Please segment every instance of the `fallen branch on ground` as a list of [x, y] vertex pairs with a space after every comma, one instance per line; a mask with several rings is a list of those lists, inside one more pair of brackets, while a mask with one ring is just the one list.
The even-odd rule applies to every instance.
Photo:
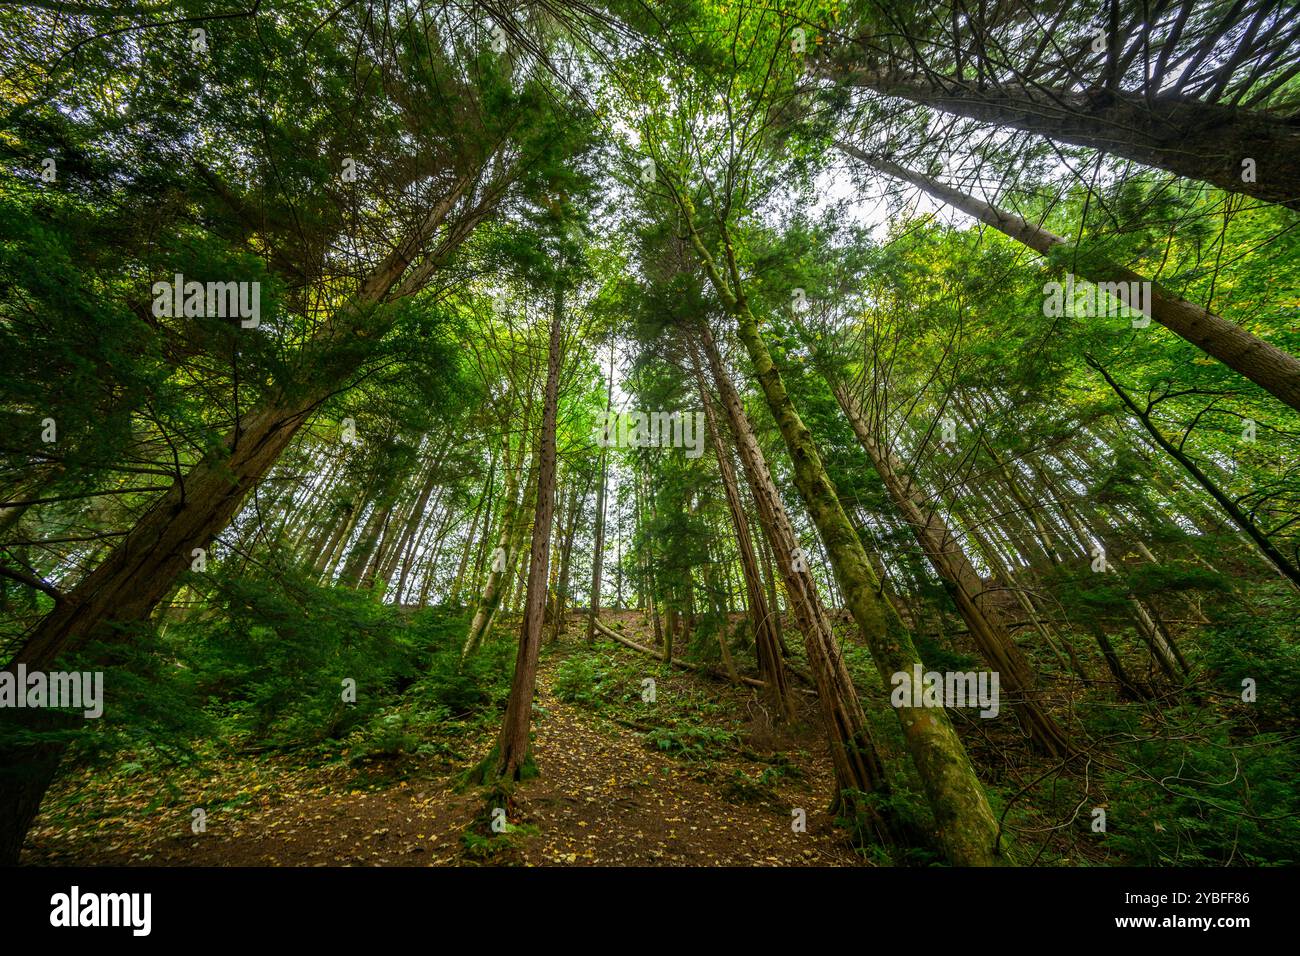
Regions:
[[[632, 641], [616, 632], [604, 624], [598, 618], [594, 620], [595, 628], [604, 635], [635, 650], [650, 656], [662, 659], [662, 655], [650, 648]], [[680, 668], [700, 673], [722, 680], [730, 681], [729, 677], [724, 673], [715, 669], [679, 660], [674, 659], [668, 662]], [[737, 680], [751, 686], [759, 688], [765, 687], [765, 683], [756, 679], [737, 675]]]

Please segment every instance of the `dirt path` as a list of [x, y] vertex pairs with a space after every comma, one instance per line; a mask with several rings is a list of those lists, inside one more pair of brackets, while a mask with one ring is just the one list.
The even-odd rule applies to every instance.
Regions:
[[[742, 802], [726, 794], [726, 780], [739, 767], [756, 774], [761, 767], [742, 758], [703, 766], [651, 750], [637, 731], [622, 727], [589, 710], [557, 700], [552, 685], [558, 660], [551, 656], [540, 669], [534, 753], [540, 776], [518, 787], [512, 817], [522, 827], [511, 834], [505, 849], [488, 852], [466, 845], [461, 836], [484, 807], [478, 794], [453, 790], [454, 772], [367, 783], [356, 769], [340, 763], [304, 769], [289, 754], [268, 759], [235, 759], [204, 771], [199, 781], [171, 781], [184, 793], [240, 792], [239, 805], [207, 808], [206, 833], [192, 833], [192, 809], [202, 802], [174, 797], [158, 807], [141, 806], [141, 787], [119, 793], [83, 774], [69, 779], [63, 786], [82, 789], [79, 802], [58, 819], [42, 815], [22, 859], [29, 864], [128, 865], [446, 865], [450, 864], [597, 865], [860, 865], [825, 810], [828, 787], [822, 766], [767, 792], [759, 802]], [[707, 693], [743, 693], [684, 673], [666, 679], [708, 685]], [[466, 741], [465, 754], [478, 756], [490, 746], [491, 737]], [[791, 827], [795, 808], [806, 812], [806, 833]]]
[[[825, 811], [826, 798], [803, 789], [781, 791], [780, 800], [759, 804], [729, 801], [720, 785], [702, 778], [698, 767], [649, 750], [635, 731], [611, 725], [557, 699], [550, 688], [554, 665], [539, 674], [539, 703], [548, 713], [536, 726], [535, 757], [541, 775], [521, 789], [517, 804], [525, 819], [535, 821], [542, 832], [525, 845], [524, 856], [530, 864], [573, 863], [600, 865], [842, 865], [858, 862]], [[794, 832], [792, 810], [805, 810], [807, 832]]]

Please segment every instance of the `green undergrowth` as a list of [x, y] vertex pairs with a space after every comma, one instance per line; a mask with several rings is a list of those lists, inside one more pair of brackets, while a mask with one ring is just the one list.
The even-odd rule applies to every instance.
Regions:
[[688, 762], [709, 763], [732, 757], [741, 739], [735, 704], [719, 699], [714, 689], [701, 686], [698, 680], [651, 658], [603, 641], [593, 647], [570, 648], [556, 666], [552, 688], [559, 699], [640, 731], [647, 747]]
[[[488, 733], [497, 727], [508, 691], [514, 646], [502, 630], [465, 662], [459, 657], [470, 614], [462, 609], [429, 608], [405, 614], [351, 589], [319, 586], [287, 574], [278, 581], [214, 575], [204, 583], [217, 609], [199, 618], [133, 629], [132, 640], [88, 647], [69, 667], [96, 665], [105, 669], [104, 719], [78, 722], [73, 730], [44, 732], [72, 742], [67, 768], [87, 782], [121, 793], [139, 788], [146, 806], [179, 798], [174, 780], [202, 776], [222, 763], [285, 759], [304, 769], [340, 767], [360, 786], [384, 786], [409, 775], [441, 772], [475, 757]], [[77, 806], [77, 793], [58, 789], [48, 805], [52, 811]]]

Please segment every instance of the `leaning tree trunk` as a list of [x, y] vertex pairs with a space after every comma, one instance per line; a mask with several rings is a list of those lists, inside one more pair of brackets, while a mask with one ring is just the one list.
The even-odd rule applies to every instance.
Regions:
[[345, 511], [333, 533], [312, 567], [317, 584], [327, 580], [332, 581], [334, 571], [345, 547], [360, 518], [370, 491], [370, 485], [363, 490], [356, 492], [350, 497], [345, 505]]
[[[1068, 144], [1086, 147], [1211, 184], [1230, 193], [1237, 193], [1300, 210], [1300, 129], [1290, 117], [1164, 94], [1152, 99], [1118, 90], [1079, 92], [1019, 87], [1004, 83], [982, 89], [944, 77], [932, 82], [878, 71], [861, 70], [838, 74], [850, 84], [986, 123], [1008, 126]], [[1255, 176], [1243, 178], [1243, 159], [1255, 159]]]
[[746, 516], [741, 500], [734, 470], [727, 449], [723, 444], [717, 426], [712, 398], [707, 389], [702, 371], [697, 363], [694, 370], [709, 431], [719, 465], [719, 470], [737, 543], [755, 641], [756, 653], [761, 678], [764, 683], [764, 694], [778, 721], [793, 720], [794, 709], [778, 636], [775, 631], [773, 616], [767, 604]]
[[[319, 523], [318, 533], [307, 547], [305, 554], [301, 556], [300, 566], [306, 569], [314, 569], [319, 563], [323, 563], [328, 548], [334, 544], [342, 526], [346, 523], [350, 513], [344, 513], [338, 506], [337, 501], [326, 502], [316, 519]], [[319, 580], [319, 570], [315, 573]]]
[[[508, 447], [505, 456], [506, 481], [503, 496], [504, 503], [500, 516], [497, 548], [493, 555], [491, 569], [484, 583], [479, 602], [462, 650], [462, 658], [467, 658], [477, 649], [488, 632], [500, 606], [515, 566], [515, 556], [521, 545], [524, 526], [523, 514], [527, 506], [527, 490], [531, 486], [536, 461], [532, 462], [522, 490], [519, 485], [519, 472], [523, 463], [511, 469]], [[521, 446], [521, 456], [525, 453]]]
[[734, 685], [739, 684], [740, 680], [731, 652], [729, 644], [730, 629], [729, 614], [723, 592], [723, 585], [718, 582], [717, 566], [722, 559], [720, 554], [715, 555], [711, 546], [703, 571], [705, 586], [713, 615], [718, 623], [717, 636], [723, 668], [729, 682]]
[[[811, 434], [798, 413], [760, 333], [758, 323], [743, 294], [730, 240], [726, 237], [727, 265], [735, 291], [723, 278], [695, 228], [689, 204], [681, 203], [693, 246], [728, 314], [735, 320], [765, 400], [786, 445], [793, 468], [796, 487], [822, 539], [845, 602], [864, 637], [883, 681], [898, 673], [910, 674], [921, 662], [909, 635], [895, 611], [882, 596], [862, 543], [842, 507], [835, 486], [829, 478]], [[895, 707], [902, 732], [935, 819], [944, 852], [955, 865], [990, 865], [997, 862], [998, 826], [967, 753], [942, 707]]]
[[[334, 390], [333, 382], [319, 388], [305, 389], [292, 400], [274, 401], [241, 417], [221, 449], [197, 463], [150, 507], [132, 530], [101, 564], [64, 596], [34, 630], [9, 666], [25, 663], [32, 669], [46, 669], [63, 651], [76, 649], [107, 623], [144, 620], [194, 558], [193, 549], [206, 547], [231, 521], [247, 494], [261, 481], [320, 402]], [[399, 250], [369, 278], [353, 304], [355, 312], [382, 301], [404, 272], [410, 252]], [[373, 337], [384, 329], [369, 328], [365, 333]]]
[[[1150, 317], [1199, 349], [1249, 379], [1292, 408], [1300, 410], [1300, 359], [1196, 304], [1186, 300], [1151, 282]], [[931, 178], [870, 155], [850, 144], [839, 142], [840, 150], [891, 176], [916, 185], [938, 199], [966, 213], [1045, 256], [1055, 248], [1070, 245], [1066, 239], [1010, 213], [944, 185]], [[1094, 283], [1147, 283], [1143, 276], [1115, 263], [1083, 254], [1076, 265], [1082, 277]]]
[[1013, 640], [999, 611], [990, 603], [988, 589], [936, 507], [931, 509], [911, 477], [903, 474], [902, 464], [886, 449], [879, 447], [856, 400], [841, 382], [832, 389], [859, 442], [886, 486], [890, 498], [904, 519], [937, 574], [944, 581], [971, 636], [987, 663], [998, 672], [1000, 681], [1008, 689], [1036, 747], [1045, 754], [1060, 757], [1072, 752], [1066, 734], [1038, 702], [1037, 674]]
[[[194, 549], [205, 548], [231, 521], [250, 491], [263, 479], [307, 419], [337, 389], [337, 379], [328, 383], [310, 382], [239, 417], [223, 445], [199, 461], [155, 501], [133, 528], [96, 568], [71, 589], [39, 623], [6, 668], [24, 664], [31, 670], [46, 670], [63, 654], [107, 633], [110, 626], [144, 621], [194, 559]], [[419, 282], [398, 283], [476, 178], [467, 172], [369, 275], [333, 325], [312, 347], [326, 348], [348, 337], [379, 341], [395, 317], [395, 312], [374, 307], [417, 290]], [[0, 754], [0, 769], [32, 762], [50, 769], [37, 780], [17, 784], [0, 773], [0, 864], [14, 861], [39, 803], [28, 795], [49, 788], [64, 748], [50, 761], [23, 748]], [[435, 264], [465, 238], [486, 209], [458, 222], [451, 233], [421, 268], [427, 278]], [[17, 715], [20, 722], [31, 710], [5, 711]], [[365, 357], [354, 349], [354, 368]]]
[[[793, 463], [795, 483], [819, 531], [846, 604], [866, 640], [883, 681], [898, 673], [909, 674], [922, 663], [900, 619], [881, 594], [863, 546], [844, 511], [809, 431], [796, 411], [747, 304], [742, 300], [731, 309], [769, 407], [777, 423]], [[930, 803], [947, 856], [956, 865], [988, 865], [995, 862], [996, 823], [965, 749], [942, 708], [896, 707], [905, 739]]]
[[370, 563], [382, 532], [387, 527], [392, 508], [391, 493], [377, 500], [358, 539], [350, 551], [339, 578], [339, 582], [355, 589], [361, 587], [364, 580], [366, 570]]
[[396, 601], [400, 606], [416, 548], [418, 533], [427, 516], [429, 501], [438, 483], [438, 472], [447, 446], [443, 446], [430, 464], [424, 484], [407, 517], [400, 538], [379, 576], [386, 588], [400, 560], [401, 566], [396, 592]]
[[[247, 417], [227, 446], [227, 455], [213, 456], [192, 468], [184, 481], [163, 495], [105, 560], [54, 605], [6, 667], [10, 672], [23, 663], [30, 671], [48, 670], [64, 652], [83, 646], [112, 622], [129, 623], [145, 619], [192, 560], [192, 549], [206, 546], [231, 520], [247, 494], [279, 456], [305, 418], [303, 411], [271, 406]], [[15, 862], [27, 831], [59, 766], [66, 743], [46, 743], [0, 748], [0, 865]], [[40, 711], [5, 709], [0, 714], [8, 732], [43, 729], [47, 722], [35, 716]]]
[[[479, 520], [483, 515], [484, 507], [490, 498], [492, 484], [495, 471], [496, 457], [492, 457], [484, 484], [483, 491], [478, 499], [470, 526], [447, 600], [447, 605], [453, 607], [457, 606], [470, 555], [474, 549], [479, 525]], [[490, 517], [485, 523], [485, 528], [490, 521]]]
[[[1085, 629], [1092, 634], [1123, 698], [1135, 700], [1149, 698], [1152, 692], [1131, 678], [1124, 667], [1120, 655], [1096, 619], [1090, 617], [1085, 623]], [[1102, 535], [1092, 533], [1075, 510], [1045, 472], [1035, 470], [1062, 517], [1072, 532], [1076, 553], [1086, 560], [1089, 554], [1087, 542], [1095, 538], [1101, 539]], [[1129, 590], [1125, 598], [1134, 612], [1135, 629], [1154, 654], [1155, 650], [1149, 633], [1144, 631], [1145, 624], [1143, 618], [1150, 619], [1141, 603]], [[1004, 469], [1003, 478], [1008, 485], [1015, 485], [1014, 475]], [[1108, 562], [1105, 573], [1121, 577], [1115, 566]], [[1059, 554], [1054, 554], [1054, 560], [1064, 563]]]
[[212, 455], [190, 469], [185, 478], [160, 497], [110, 555], [59, 600], [24, 643], [9, 666], [25, 663], [31, 670], [47, 669], [61, 653], [81, 647], [107, 621], [124, 622], [144, 620], [192, 561], [194, 548], [206, 548], [238, 511], [246, 494], [258, 483], [292, 439], [315, 401], [304, 401], [295, 406], [274, 405], [245, 416], [225, 446], [225, 452]]
[[766, 536], [761, 536], [759, 540], [766, 588], [767, 602], [775, 627], [775, 632], [782, 657], [788, 658], [790, 653], [785, 640], [780, 598], [777, 591], [776, 575], [773, 570], [771, 552]]
[[700, 327], [699, 341], [724, 408], [758, 515], [758, 519], [787, 590], [791, 610], [804, 639], [819, 702], [837, 784], [832, 810], [864, 811], [883, 843], [893, 842], [893, 823], [848, 795], [857, 792], [887, 796], [891, 789], [857, 694], [807, 562], [800, 562], [797, 538], [740, 398], [726, 373], [709, 328]]

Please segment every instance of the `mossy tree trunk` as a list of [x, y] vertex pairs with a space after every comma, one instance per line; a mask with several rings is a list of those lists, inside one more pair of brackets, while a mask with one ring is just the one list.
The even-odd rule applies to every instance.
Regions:
[[794, 708], [773, 615], [764, 593], [757, 558], [728, 449], [723, 443], [717, 426], [715, 409], [698, 362], [694, 370], [710, 436], [716, 455], [738, 549], [755, 643], [760, 678], [765, 684], [764, 693], [776, 721], [788, 721], [794, 717]]
[[1061, 757], [1072, 752], [1067, 736], [1039, 702], [1036, 671], [1013, 640], [982, 579], [937, 508], [928, 506], [918, 487], [890, 451], [878, 444], [858, 403], [842, 382], [831, 387], [859, 442], [884, 483], [889, 496], [937, 574], [942, 579], [985, 662], [999, 673], [1000, 682], [1009, 692], [1035, 746], [1046, 755]]
[[[790, 598], [790, 606], [802, 635], [813, 675], [837, 783], [833, 809], [854, 812], [859, 805], [847, 795], [853, 792], [884, 796], [890, 792], [882, 760], [871, 735], [856, 691], [807, 563], [798, 560], [798, 541], [740, 398], [721, 364], [720, 354], [708, 328], [699, 329], [699, 343], [706, 358], [729, 423], [747, 481], [758, 512], [758, 518]], [[863, 807], [883, 844], [893, 841], [891, 824], [870, 809]]]
[[[810, 432], [799, 415], [760, 332], [759, 325], [745, 297], [731, 239], [724, 224], [722, 234], [729, 280], [724, 278], [696, 229], [693, 209], [688, 199], [675, 192], [691, 241], [709, 281], [726, 311], [734, 320], [770, 412], [777, 424], [792, 463], [796, 487], [821, 537], [844, 600], [867, 643], [882, 679], [888, 681], [894, 673], [910, 673], [921, 661], [899, 617], [883, 596], [864, 548], [840, 502], [836, 488], [828, 476]], [[954, 865], [991, 865], [997, 863], [998, 826], [966, 751], [943, 708], [896, 707], [903, 735], [932, 811], [945, 854]]]

